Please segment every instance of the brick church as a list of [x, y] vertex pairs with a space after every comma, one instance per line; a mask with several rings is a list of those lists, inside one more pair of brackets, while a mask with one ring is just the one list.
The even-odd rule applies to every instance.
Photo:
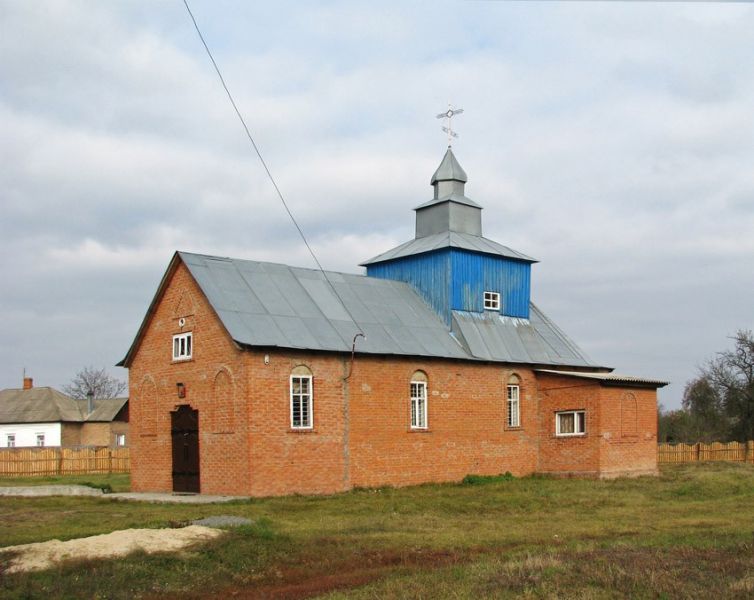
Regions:
[[179, 252], [173, 256], [132, 345], [121, 364], [129, 369], [133, 491], [193, 492], [257, 496], [338, 492], [365, 486], [395, 486], [459, 480], [468, 474], [543, 473], [570, 476], [607, 477], [656, 473], [657, 390], [665, 382], [619, 375], [591, 359], [529, 299], [533, 258], [482, 236], [481, 206], [464, 194], [467, 176], [449, 147], [431, 182], [434, 197], [416, 208], [415, 238], [365, 262], [366, 275], [327, 272], [284, 265]]

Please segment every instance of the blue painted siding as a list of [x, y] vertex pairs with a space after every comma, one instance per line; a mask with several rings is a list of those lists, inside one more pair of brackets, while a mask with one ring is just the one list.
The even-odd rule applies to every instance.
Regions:
[[442, 317], [446, 324], [450, 325], [450, 275], [451, 255], [449, 249], [435, 251], [406, 257], [387, 262], [367, 266], [367, 275], [378, 278], [398, 280], [408, 283], [417, 290], [427, 303]]
[[501, 313], [512, 317], [529, 318], [530, 285], [530, 263], [456, 249], [451, 249], [451, 309], [483, 313], [483, 291], [497, 292], [501, 294]]
[[443, 249], [437, 251], [425, 253], [367, 266], [367, 275], [376, 278], [399, 280], [410, 284], [449, 326], [451, 319], [451, 310], [459, 310], [483, 313], [483, 292], [488, 291], [501, 293], [501, 314], [529, 319], [530, 281], [530, 263], [458, 249]]

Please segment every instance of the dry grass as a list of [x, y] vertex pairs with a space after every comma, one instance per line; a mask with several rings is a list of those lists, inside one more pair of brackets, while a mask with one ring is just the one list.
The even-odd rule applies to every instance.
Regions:
[[503, 479], [463, 485], [429, 485], [400, 489], [361, 490], [330, 497], [290, 497], [215, 505], [156, 505], [114, 502], [93, 498], [0, 499], [0, 544], [8, 545], [54, 538], [66, 539], [132, 527], [159, 527], [215, 514], [232, 514], [253, 518], [255, 525], [231, 531], [225, 540], [177, 557], [136, 555], [121, 560], [72, 564], [34, 575], [0, 577], [0, 596], [5, 598], [64, 597], [196, 597], [301, 598], [329, 594], [334, 598], [429, 598], [527, 597], [548, 598], [662, 598], [718, 596], [724, 598], [750, 597], [754, 580], [754, 467], [733, 463], [664, 467], [661, 477], [604, 481], [556, 480], [543, 478]]

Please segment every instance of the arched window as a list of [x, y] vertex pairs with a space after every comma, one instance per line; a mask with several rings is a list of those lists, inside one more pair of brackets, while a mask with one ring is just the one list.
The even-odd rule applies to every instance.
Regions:
[[507, 412], [507, 418], [506, 423], [509, 428], [515, 428], [520, 427], [520, 379], [516, 374], [510, 376], [506, 389], [506, 394], [507, 400], [506, 404]]
[[427, 375], [422, 371], [416, 371], [412, 376], [410, 384], [410, 394], [411, 426], [412, 429], [427, 429]]
[[309, 368], [303, 365], [301, 365], [293, 369], [290, 379], [290, 399], [291, 427], [294, 429], [311, 429], [313, 426], [313, 377]]

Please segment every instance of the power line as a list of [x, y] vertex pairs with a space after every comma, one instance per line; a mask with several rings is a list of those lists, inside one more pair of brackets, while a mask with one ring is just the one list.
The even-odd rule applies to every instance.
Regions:
[[366, 338], [365, 334], [356, 321], [324, 270], [296, 220], [264, 159], [241, 113], [236, 104], [217, 63], [214, 58], [206, 41], [190, 8], [187, 0], [183, 0], [184, 5], [192, 21], [196, 31], [213, 66], [232, 106], [251, 144], [287, 213], [293, 223], [310, 254], [330, 287], [362, 336]]

